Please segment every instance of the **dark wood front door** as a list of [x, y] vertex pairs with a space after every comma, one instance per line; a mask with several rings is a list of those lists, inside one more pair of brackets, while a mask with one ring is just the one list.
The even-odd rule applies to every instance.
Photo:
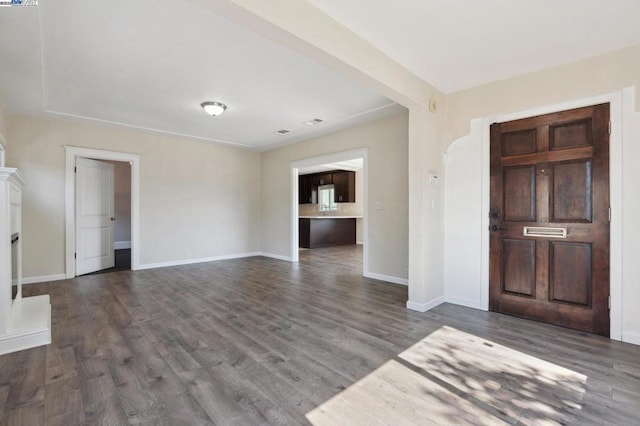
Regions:
[[608, 336], [609, 329], [609, 103], [491, 125], [490, 272], [490, 310]]

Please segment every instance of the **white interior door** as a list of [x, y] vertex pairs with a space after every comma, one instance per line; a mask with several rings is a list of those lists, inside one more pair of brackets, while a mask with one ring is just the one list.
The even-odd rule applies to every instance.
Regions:
[[76, 275], [81, 275], [115, 266], [115, 259], [113, 242], [114, 228], [114, 166], [108, 163], [82, 158], [76, 158]]

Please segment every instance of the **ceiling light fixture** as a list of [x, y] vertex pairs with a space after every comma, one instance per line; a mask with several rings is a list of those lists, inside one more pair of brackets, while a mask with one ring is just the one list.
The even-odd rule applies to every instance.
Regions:
[[212, 101], [202, 102], [201, 106], [207, 114], [208, 114], [215, 117], [223, 113], [227, 108], [228, 107], [224, 104], [219, 102]]

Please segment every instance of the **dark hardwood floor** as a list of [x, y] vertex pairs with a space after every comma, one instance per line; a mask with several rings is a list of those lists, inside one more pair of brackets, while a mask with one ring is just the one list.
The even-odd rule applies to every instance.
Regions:
[[302, 251], [299, 265], [260, 257], [134, 272], [122, 271], [24, 287], [25, 295], [50, 293], [52, 302], [53, 344], [0, 357], [0, 421], [1, 425], [152, 424], [179, 425], [220, 424], [246, 425], [267, 424], [621, 424], [640, 424], [640, 348], [592, 335], [497, 314], [444, 304], [424, 314], [406, 310], [407, 288], [361, 277], [361, 248], [349, 246]]

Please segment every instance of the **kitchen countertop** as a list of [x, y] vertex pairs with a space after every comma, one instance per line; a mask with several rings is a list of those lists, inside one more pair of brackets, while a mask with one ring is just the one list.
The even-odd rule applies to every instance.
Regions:
[[326, 216], [299, 216], [299, 218], [304, 219], [363, 219], [363, 216], [334, 216], [328, 215]]

